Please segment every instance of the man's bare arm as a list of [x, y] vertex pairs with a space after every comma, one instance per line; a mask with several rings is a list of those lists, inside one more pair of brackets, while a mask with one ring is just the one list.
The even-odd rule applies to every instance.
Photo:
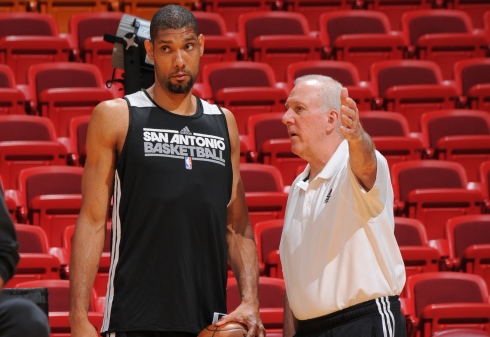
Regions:
[[[98, 268], [105, 238], [107, 219], [113, 187], [115, 164], [117, 156], [118, 138], [124, 119], [123, 115], [127, 115], [127, 106], [123, 100], [116, 100], [101, 103], [93, 110], [87, 133], [87, 155], [82, 182], [82, 207], [77, 221], [73, 238], [70, 266], [70, 319], [73, 337], [90, 336], [97, 336], [98, 334], [88, 321], [87, 314], [92, 289]], [[123, 107], [126, 106], [126, 114]]]
[[230, 111], [223, 109], [227, 118], [231, 144], [233, 172], [233, 185], [231, 201], [228, 207], [227, 224], [227, 239], [230, 264], [237, 281], [242, 301], [241, 305], [232, 313], [222, 319], [223, 322], [232, 321], [237, 321], [246, 324], [249, 330], [248, 336], [265, 336], [265, 332], [259, 314], [258, 287], [258, 280], [259, 274], [257, 250], [247, 208], [243, 184], [240, 177], [239, 162], [239, 141], [238, 132], [235, 120]]
[[341, 110], [341, 131], [349, 144], [349, 149], [350, 165], [352, 170], [360, 182], [366, 190], [370, 190], [374, 185], [376, 179], [377, 167], [377, 161], [375, 153], [375, 146], [370, 137], [363, 128], [359, 120], [359, 113], [355, 103], [348, 95], [347, 89], [343, 87], [341, 95], [341, 101], [342, 105]]

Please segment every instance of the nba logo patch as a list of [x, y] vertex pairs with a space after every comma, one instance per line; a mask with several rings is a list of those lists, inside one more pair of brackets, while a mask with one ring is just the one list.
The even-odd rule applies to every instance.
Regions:
[[191, 170], [192, 168], [192, 157], [185, 157], [185, 167], [187, 170]]

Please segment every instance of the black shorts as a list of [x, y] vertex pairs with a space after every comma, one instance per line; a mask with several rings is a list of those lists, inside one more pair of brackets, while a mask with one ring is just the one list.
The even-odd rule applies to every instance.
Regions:
[[323, 316], [308, 320], [299, 320], [299, 325], [296, 337], [406, 337], [406, 326], [404, 317], [400, 309], [400, 302], [397, 295], [379, 298], [358, 304], [348, 308]]

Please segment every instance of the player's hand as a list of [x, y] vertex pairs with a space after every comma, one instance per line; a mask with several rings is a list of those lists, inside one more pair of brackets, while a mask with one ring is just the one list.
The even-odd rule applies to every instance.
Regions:
[[100, 337], [99, 334], [94, 326], [90, 323], [88, 319], [79, 322], [73, 323], [75, 322], [71, 322], [71, 337]]
[[230, 322], [238, 322], [246, 325], [248, 330], [247, 337], [265, 337], [266, 335], [265, 330], [258, 311], [254, 306], [242, 302], [234, 311], [227, 315], [222, 317], [216, 324], [218, 326]]
[[355, 101], [348, 96], [348, 90], [344, 87], [341, 92], [341, 131], [347, 141], [355, 141], [359, 139], [362, 135], [363, 129], [360, 123], [359, 118], [359, 113]]

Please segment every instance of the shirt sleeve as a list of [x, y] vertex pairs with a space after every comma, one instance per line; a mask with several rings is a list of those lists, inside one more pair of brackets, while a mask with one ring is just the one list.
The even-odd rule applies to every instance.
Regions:
[[358, 196], [359, 204], [357, 205], [359, 214], [364, 217], [371, 218], [377, 217], [385, 209], [393, 209], [393, 193], [388, 164], [385, 158], [376, 150], [375, 152], [377, 160], [377, 166], [376, 179], [373, 188], [367, 191], [361, 186], [351, 169], [349, 171], [351, 182], [356, 188], [354, 193]]
[[14, 275], [17, 264], [19, 260], [18, 248], [18, 244], [14, 225], [5, 205], [3, 191], [0, 186], [0, 276], [5, 284]]

